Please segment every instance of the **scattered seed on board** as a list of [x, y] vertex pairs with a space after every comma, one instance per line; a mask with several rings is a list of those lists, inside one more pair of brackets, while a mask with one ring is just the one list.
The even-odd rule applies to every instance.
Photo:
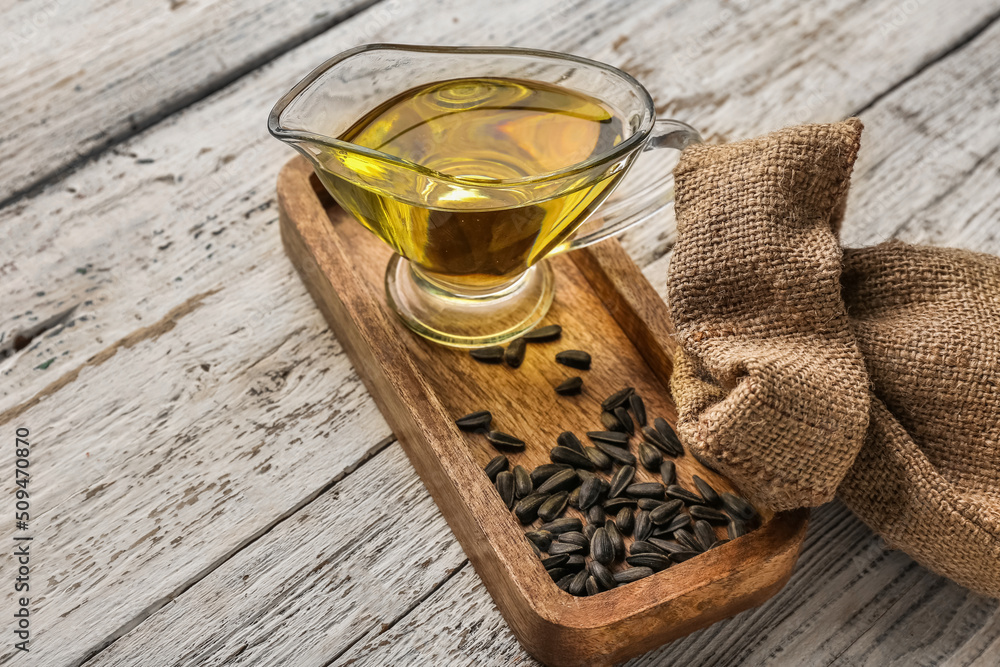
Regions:
[[683, 502], [679, 500], [671, 500], [664, 503], [650, 512], [650, 517], [653, 523], [658, 526], [667, 524], [680, 512], [683, 507]]
[[604, 527], [600, 527], [595, 532], [590, 544], [590, 552], [591, 556], [594, 560], [603, 564], [611, 563], [614, 559], [614, 547], [610, 537]]
[[663, 437], [666, 440], [673, 445], [683, 454], [683, 446], [672, 427], [661, 417], [654, 418], [654, 425], [656, 429]]
[[626, 495], [637, 498], [642, 498], [663, 499], [664, 495], [664, 489], [663, 485], [657, 482], [642, 482], [629, 485], [625, 490]]
[[595, 468], [594, 463], [582, 451], [578, 451], [569, 447], [557, 446], [550, 450], [550, 459], [556, 463], [562, 463], [589, 471]]
[[569, 560], [569, 554], [565, 553], [551, 556], [542, 560], [542, 563], [546, 570], [550, 570], [559, 567], [563, 567]]
[[600, 415], [600, 420], [604, 429], [608, 431], [624, 433], [625, 428], [613, 413], [604, 410]]
[[517, 465], [512, 470], [514, 481], [515, 496], [519, 499], [523, 498], [530, 494], [533, 490], [533, 484], [527, 471], [522, 465]]
[[644, 441], [654, 446], [666, 454], [673, 456], [679, 455], [680, 451], [669, 442], [655, 429], [651, 427], [645, 426], [640, 430], [642, 430]]
[[650, 537], [652, 531], [653, 525], [648, 511], [640, 510], [635, 513], [635, 523], [633, 531], [633, 535], [636, 540], [643, 541]]
[[591, 355], [583, 351], [577, 350], [566, 350], [555, 354], [555, 361], [566, 366], [580, 370], [589, 370], [591, 366]]
[[722, 503], [726, 510], [732, 518], [748, 521], [756, 515], [756, 511], [751, 504], [744, 499], [727, 492], [724, 492], [721, 496]]
[[610, 470], [613, 465], [613, 460], [594, 446], [588, 446], [583, 449], [585, 454], [589, 458], [590, 458], [596, 468], [605, 471]]
[[628, 398], [628, 403], [637, 426], [642, 427], [647, 424], [647, 417], [644, 403], [641, 397], [636, 393], [631, 393]]
[[660, 571], [668, 568], [671, 564], [670, 558], [663, 554], [659, 553], [641, 553], [639, 554], [631, 555], [626, 558], [626, 562], [633, 567], [647, 567], [655, 571]]
[[562, 464], [542, 464], [533, 469], [529, 474], [531, 481], [536, 488], [542, 483], [555, 474], [564, 470], [570, 469], [568, 465]]
[[557, 339], [561, 336], [562, 328], [558, 325], [548, 325], [530, 331], [521, 336], [521, 340], [533, 343], [549, 342]]
[[496, 488], [501, 498], [509, 510], [513, 508], [515, 499], [514, 488], [514, 478], [512, 473], [508, 471], [498, 473], [495, 484]]
[[632, 483], [636, 471], [632, 465], [623, 465], [613, 476], [610, 483], [609, 496], [614, 498], [622, 495], [627, 487]]
[[589, 548], [589, 539], [583, 533], [576, 531], [571, 531], [562, 534], [557, 537], [557, 541], [581, 546], [585, 548]]
[[491, 482], [495, 482], [497, 475], [508, 468], [509, 464], [507, 457], [501, 454], [491, 459], [484, 469]]
[[583, 533], [588, 539], [592, 539], [594, 533], [599, 526], [594, 523], [587, 523], [583, 529]]
[[692, 480], [698, 493], [702, 496], [707, 504], [715, 506], [720, 505], [721, 500], [715, 489], [700, 477], [696, 475], [692, 475]]
[[538, 508], [548, 499], [548, 494], [536, 493], [532, 493], [516, 503], [513, 509], [514, 514], [522, 524], [528, 524], [534, 521], [537, 517]]
[[575, 596], [582, 596], [586, 591], [586, 585], [587, 581], [590, 576], [588, 571], [585, 568], [576, 573], [573, 580], [568, 587], [568, 592]]
[[622, 426], [624, 431], [630, 435], [634, 435], [635, 431], [635, 428], [631, 418], [624, 407], [616, 407], [613, 413], [616, 419]]
[[594, 504], [587, 511], [587, 519], [589, 524], [593, 524], [595, 526], [603, 526], [607, 520], [607, 515], [604, 509], [600, 505]]
[[692, 518], [707, 521], [711, 523], [721, 524], [725, 524], [729, 521], [729, 517], [724, 513], [714, 508], [701, 505], [692, 506], [689, 510]]
[[598, 502], [602, 489], [600, 479], [596, 477], [591, 477], [583, 482], [580, 487], [579, 509], [583, 510], [587, 510]]
[[688, 505], [699, 505], [704, 502], [702, 497], [676, 484], [674, 484], [667, 487], [666, 492], [667, 497], [679, 499]]
[[650, 537], [647, 542], [663, 553], [667, 554], [689, 550], [689, 548], [674, 540], [666, 540], [655, 537]]
[[637, 502], [639, 509], [645, 510], [650, 512], [660, 506], [666, 501], [657, 499], [649, 498], [639, 498]]
[[579, 496], [580, 490], [579, 485], [568, 494], [568, 504], [572, 507], [579, 509]]
[[626, 387], [615, 392], [603, 400], [601, 406], [603, 411], [612, 411], [616, 408], [624, 404], [634, 392], [634, 388], [630, 387]]
[[607, 513], [616, 513], [625, 508], [636, 508], [636, 500], [632, 498], [622, 497], [617, 497], [615, 498], [610, 498], [603, 503], [603, 507]]
[[611, 540], [614, 550], [615, 560], [621, 560], [625, 555], [625, 545], [624, 538], [617, 526], [615, 520], [607, 520], [604, 526], [605, 531]]
[[630, 535], [634, 527], [634, 515], [632, 509], [628, 507], [624, 507], [615, 515], [615, 522], [621, 532], [625, 535]]
[[596, 447], [605, 454], [622, 465], [635, 466], [637, 462], [635, 456], [625, 449], [621, 447], [599, 441], [595, 441]]
[[[648, 541], [639, 541], [637, 540], [632, 543], [629, 549], [629, 555], [636, 555], [646, 553], [663, 553], [660, 549]], [[654, 537], [649, 539], [655, 539]]]
[[558, 519], [542, 525], [538, 530], [546, 530], [555, 535], [573, 531], [582, 532], [582, 522], [576, 517]]
[[455, 421], [456, 425], [463, 431], [477, 431], [481, 429], [488, 429], [492, 420], [492, 414], [488, 411], [476, 411], [468, 414], [460, 418]]
[[588, 566], [591, 574], [595, 579], [602, 590], [609, 590], [615, 588], [617, 585], [610, 570], [603, 564], [595, 560], [589, 563]]
[[631, 583], [654, 574], [653, 568], [645, 567], [630, 567], [613, 574], [615, 581], [619, 584]]
[[489, 347], [478, 348], [470, 350], [470, 356], [476, 360], [482, 363], [498, 364], [503, 362], [504, 358], [504, 349], [500, 346], [491, 346]]
[[585, 548], [577, 544], [558, 542], [553, 542], [548, 549], [548, 553], [551, 555], [564, 555], [581, 553], [585, 551]]
[[547, 551], [552, 541], [552, 535], [546, 531], [530, 531], [524, 534], [529, 541], [536, 545], [541, 551]]
[[596, 595], [601, 591], [593, 576], [588, 576], [586, 580], [585, 587], [585, 591], [588, 596]]
[[626, 433], [615, 431], [588, 431], [587, 437], [596, 443], [605, 443], [620, 447], [627, 447], [629, 438]]
[[542, 493], [552, 493], [563, 490], [569, 490], [576, 487], [579, 483], [579, 477], [576, 471], [570, 468], [558, 472], [547, 479], [541, 485], [537, 487], [537, 492]]
[[582, 392], [583, 382], [582, 378], [578, 376], [574, 376], [565, 380], [555, 387], [556, 393], [565, 396], [571, 396], [580, 394]]
[[511, 342], [506, 349], [504, 353], [504, 359], [508, 366], [512, 368], [518, 368], [523, 362], [525, 356], [526, 346], [526, 341], [522, 338], [518, 338]]
[[704, 550], [710, 550], [716, 541], [715, 531], [707, 521], [699, 520], [694, 522], [694, 535]]
[[555, 568], [547, 571], [554, 582], [558, 582], [568, 575], [573, 573], [570, 569], [566, 568]]
[[525, 444], [523, 440], [509, 434], [499, 431], [493, 430], [486, 434], [487, 440], [495, 447], [499, 449], [514, 450], [519, 451], [524, 450]]
[[565, 491], [561, 491], [552, 495], [542, 503], [537, 512], [539, 518], [545, 522], [550, 522], [560, 517], [568, 504], [569, 493]]
[[651, 472], [656, 472], [659, 468], [663, 461], [663, 457], [660, 451], [655, 447], [645, 442], [640, 442], [638, 445], [639, 460], [645, 468]]
[[[687, 528], [691, 526], [692, 522], [690, 515], [686, 514], [677, 514], [669, 523], [662, 527], [663, 534], [673, 534], [676, 530]], [[660, 533], [660, 529], [655, 532]]]
[[674, 538], [679, 542], [687, 546], [694, 551], [703, 551], [700, 541], [694, 536], [693, 532], [689, 531], [686, 529], [680, 529], [674, 532]]
[[746, 534], [746, 523], [739, 519], [732, 519], [727, 526], [727, 533], [730, 540], [733, 540]]
[[665, 460], [660, 467], [660, 474], [664, 485], [668, 487], [676, 483], [676, 467], [673, 461]]

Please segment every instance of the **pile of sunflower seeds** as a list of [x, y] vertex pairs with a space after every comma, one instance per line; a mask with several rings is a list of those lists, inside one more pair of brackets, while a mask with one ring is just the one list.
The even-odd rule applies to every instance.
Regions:
[[[483, 434], [499, 453], [484, 469], [501, 498], [520, 523], [529, 529], [524, 535], [557, 587], [575, 596], [592, 595], [644, 578], [745, 534], [758, 524], [758, 514], [747, 500], [729, 493], [720, 493], [695, 474], [691, 490], [678, 483], [674, 458], [684, 455], [684, 447], [666, 420], [657, 416], [650, 426], [643, 399], [629, 386], [609, 395], [601, 404], [600, 423], [604, 429], [586, 432], [590, 445], [568, 430], [559, 435], [549, 454], [551, 462], [531, 469], [511, 464], [506, 454], [525, 450], [524, 440], [491, 428], [493, 417], [489, 411], [477, 411], [455, 421], [460, 429]], [[584, 352], [570, 350], [557, 354], [557, 361], [573, 368], [589, 369], [590, 357]], [[542, 342], [558, 338], [561, 330], [555, 325], [533, 332], [542, 337], [533, 340], [529, 334], [519, 340]], [[578, 394], [583, 384], [581, 378], [571, 378], [555, 389], [560, 395]], [[636, 476], [638, 466], [658, 474], [660, 481], [642, 483]], [[515, 343], [488, 354], [493, 364], [505, 361]], [[728, 538], [717, 539], [715, 527], [725, 525]], [[567, 507], [577, 509], [581, 516], [566, 516]], [[576, 391], [565, 390], [571, 380], [575, 380]], [[522, 344], [519, 362], [525, 356]]]

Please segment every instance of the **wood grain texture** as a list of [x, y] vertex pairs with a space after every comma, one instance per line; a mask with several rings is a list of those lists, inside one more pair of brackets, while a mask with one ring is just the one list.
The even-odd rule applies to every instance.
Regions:
[[[528, 443], [523, 451], [506, 453], [512, 464], [531, 469], [546, 462], [560, 432], [600, 430], [601, 400], [627, 384], [643, 397], [649, 415], [676, 422], [676, 413], [665, 384], [633, 345], [620, 323], [627, 320], [635, 331], [639, 317], [667, 320], [665, 306], [643, 279], [614, 241], [605, 241], [602, 252], [581, 251], [590, 261], [577, 263], [565, 256], [550, 260], [559, 289], [546, 319], [564, 327], [558, 343], [532, 344], [522, 366], [516, 369], [478, 363], [467, 352], [435, 345], [408, 332], [386, 305], [383, 295], [384, 271], [393, 251], [322, 194], [310, 163], [300, 156], [283, 168], [277, 185], [282, 237], [287, 253], [346, 350], [504, 616], [527, 651], [551, 665], [606, 665], [622, 660], [763, 601], [783, 585], [789, 575], [805, 533], [806, 510], [763, 517], [763, 525], [747, 535], [639, 581], [593, 596], [575, 598], [559, 590], [531, 551], [516, 520], [500, 500], [482, 469], [498, 452], [480, 434], [461, 433], [452, 420], [485, 407], [495, 414], [492, 427], [518, 436]], [[593, 357], [580, 397], [559, 397], [552, 388], [571, 373], [552, 360], [556, 350], [587, 349]], [[675, 458], [677, 482], [693, 490], [692, 475], [699, 475], [720, 492], [734, 490], [728, 482], [689, 456]], [[637, 466], [636, 481], [661, 482], [660, 477]], [[629, 289], [624, 299], [608, 276]], [[604, 287], [601, 296], [591, 286], [591, 281]], [[661, 350], [653, 358], [657, 364], [666, 354]], [[598, 266], [595, 275], [581, 269]], [[576, 509], [566, 515], [584, 517]]]
[[266, 0], [172, 0], [154, 3], [136, 2], [48, 0], [40, 3], [19, 3], [3, 11], [7, 47], [0, 52], [0, 68], [6, 75], [0, 110], [5, 121], [0, 131], [0, 201], [46, 177], [59, 174], [77, 158], [129, 134], [225, 84], [229, 80], [320, 32], [362, 7], [372, 4], [371, 0], [298, 1], [291, 4]]
[[[263, 118], [276, 96], [325, 56], [363, 41], [388, 40], [440, 43], [516, 44], [570, 51], [624, 66], [649, 86], [657, 100], [673, 99], [669, 113], [694, 122], [711, 136], [744, 137], [790, 122], [839, 118], [859, 109], [960, 39], [997, 9], [986, 3], [699, 3], [616, 3], [613, 22], [600, 2], [509, 3], [487, 9], [460, 3], [397, 3], [388, 1], [329, 32], [129, 141], [34, 196], [0, 212], [7, 243], [0, 250], [0, 282], [3, 286], [0, 332], [10, 334], [28, 322], [79, 304], [76, 318], [0, 364], [0, 410], [23, 404], [73, 370], [80, 375], [26, 413], [34, 429], [57, 419], [73, 421], [75, 429], [57, 429], [61, 461], [85, 462], [91, 445], [103, 442], [108, 452], [101, 467], [61, 465], [50, 483], [40, 474], [38, 492], [72, 500], [111, 480], [126, 489], [149, 470], [122, 466], [113, 449], [143, 442], [162, 406], [162, 397], [139, 392], [117, 424], [100, 414], [132, 391], [119, 377], [144, 379], [135, 367], [154, 368], [165, 385], [185, 386], [188, 368], [170, 363], [179, 340], [168, 336], [113, 354], [90, 389], [105, 401], [78, 392], [67, 410], [60, 405], [72, 385], [98, 371], [85, 363], [142, 327], [157, 327], [172, 310], [219, 286], [231, 328], [219, 333], [230, 340], [262, 327], [277, 332], [260, 338], [263, 349], [218, 341], [211, 367], [266, 353], [303, 323], [310, 326], [291, 347], [303, 357], [332, 355], [338, 349], [282, 256], [274, 226], [273, 181], [288, 152], [262, 132]], [[849, 241], [887, 238], [901, 225], [904, 238], [994, 250], [996, 157], [980, 158], [992, 149], [995, 120], [988, 84], [997, 57], [977, 40], [910, 82], [902, 114], [882, 104], [864, 114], [868, 127], [852, 197], [852, 215], [863, 198], [870, 214], [844, 231]], [[759, 625], [751, 635], [724, 623], [656, 653], [649, 660], [670, 660], [674, 646], [721, 642], [743, 664], [799, 664], [829, 636], [842, 647], [867, 631], [880, 613], [891, 623], [876, 635], [883, 657], [910, 650], [909, 620], [948, 600], [949, 630], [913, 660], [996, 665], [995, 614], [983, 620], [985, 606], [957, 588], [924, 604], [894, 604], [907, 591], [919, 602], [925, 586], [940, 586], [910, 577], [915, 566], [903, 556], [853, 558], [852, 538], [834, 526], [828, 540], [809, 542], [805, 555], [822, 550], [830, 568], [846, 560], [859, 576], [822, 585], [822, 571], [796, 588], [796, 612], [773, 611], [781, 632]], [[116, 559], [102, 576], [129, 571], [129, 595], [152, 604], [159, 593], [146, 584], [193, 560], [205, 571], [227, 549], [179, 552], [166, 541], [149, 539], [133, 547], [131, 565]], [[211, 511], [242, 507], [224, 537], [231, 552], [246, 542], [264, 514], [273, 521], [314, 492], [301, 489], [293, 504], [283, 508], [269, 496], [272, 471], [231, 479], [234, 500]], [[85, 537], [47, 544], [53, 562], [106, 542], [105, 560], [140, 537], [141, 515], [125, 517], [112, 532], [98, 529], [105, 516], [76, 512], [59, 528]], [[210, 409], [205, 393], [195, 393], [147, 446], [162, 453], [165, 468], [187, 464], [170, 453], [172, 441], [196, 431]], [[347, 418], [335, 421], [326, 437], [307, 425], [296, 431], [306, 452], [341, 442], [331, 454], [356, 460], [382, 436], [353, 431]], [[93, 638], [70, 632], [73, 622], [90, 614], [94, 599], [70, 581], [40, 581], [45, 595], [63, 598], [68, 619], [45, 641], [90, 645]], [[650, 225], [629, 235], [626, 244], [661, 290], [670, 231]], [[298, 419], [302, 404], [273, 397], [274, 403], [240, 402], [225, 408], [235, 434], [266, 416], [269, 424]], [[127, 635], [147, 650], [143, 664], [170, 664], [172, 644], [163, 634], [143, 631], [168, 605]], [[234, 395], [269, 378], [242, 366], [210, 383], [208, 391]], [[345, 366], [311, 366], [302, 381], [338, 384], [342, 375], [359, 386]], [[173, 530], [183, 533], [220, 499], [200, 493]], [[212, 319], [180, 318], [172, 334], [199, 344]], [[222, 427], [184, 450], [192, 455], [234, 445]], [[225, 471], [204, 465], [190, 471], [192, 483], [212, 484]], [[370, 401], [353, 428], [383, 429]], [[382, 625], [359, 622], [346, 639], [375, 636]], [[248, 601], [220, 586], [211, 592], [227, 605]], [[425, 641], [448, 621], [427, 616], [422, 627]], [[256, 271], [276, 282], [261, 300]], [[799, 634], [797, 618], [818, 618], [812, 633]], [[296, 598], [307, 611], [324, 598], [303, 593]], [[178, 617], [174, 629], [196, 634], [199, 626]], [[883, 130], [893, 138], [866, 161]], [[90, 620], [97, 637], [116, 629]], [[831, 597], [841, 601], [828, 616], [820, 612]], [[434, 511], [428, 498], [412, 517]], [[931, 81], [927, 77], [944, 65], [954, 68]], [[972, 80], [971, 93], [950, 82]], [[340, 604], [366, 604], [362, 594]], [[377, 652], [360, 663], [379, 665]], [[316, 632], [300, 635], [300, 641], [316, 641]], [[480, 588], [479, 608], [490, 605]], [[961, 59], [978, 44], [977, 57]], [[747, 648], [761, 640], [766, 651]], [[45, 371], [34, 367], [55, 358]], [[491, 653], [476, 654], [488, 665]], [[281, 629], [295, 635], [292, 622]]]

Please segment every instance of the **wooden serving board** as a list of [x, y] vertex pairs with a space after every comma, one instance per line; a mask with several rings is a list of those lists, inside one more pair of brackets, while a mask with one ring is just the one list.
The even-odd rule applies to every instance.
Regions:
[[[807, 511], [762, 516], [762, 526], [744, 536], [648, 577], [590, 597], [574, 597], [555, 586], [523, 535], [525, 530], [501, 500], [482, 467], [497, 453], [482, 435], [460, 432], [453, 419], [484, 408], [494, 413], [493, 427], [525, 439], [526, 451], [508, 455], [512, 465], [521, 464], [529, 469], [546, 462], [560, 432], [600, 430], [600, 401], [615, 390], [632, 385], [643, 398], [650, 418], [661, 416], [674, 425], [677, 414], [668, 390], [673, 345], [665, 305], [616, 240], [550, 259], [556, 278], [556, 297], [544, 324], [558, 322], [564, 329], [560, 341], [530, 345], [521, 368], [476, 363], [466, 352], [435, 345], [410, 332], [386, 306], [382, 281], [391, 250], [332, 202], [304, 158], [296, 158], [282, 169], [277, 188], [285, 249], [511, 628], [528, 651], [549, 665], [605, 665], [624, 660], [762, 602], [782, 587], [790, 575], [805, 534]], [[733, 486], [687, 454], [675, 459], [679, 484], [692, 489], [691, 474], [698, 474], [721, 492]], [[577, 371], [555, 364], [554, 353], [566, 349], [584, 349], [594, 356], [590, 371]], [[552, 388], [572, 374], [584, 377], [584, 392], [577, 397], [560, 397]], [[660, 481], [658, 476], [638, 467], [637, 481]], [[583, 516], [570, 507], [566, 516]]]

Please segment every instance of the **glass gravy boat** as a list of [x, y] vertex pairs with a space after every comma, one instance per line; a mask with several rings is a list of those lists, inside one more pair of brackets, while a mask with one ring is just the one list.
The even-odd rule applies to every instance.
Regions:
[[[324, 62], [277, 102], [268, 119], [268, 131], [306, 156], [335, 201], [396, 251], [386, 271], [387, 302], [412, 331], [439, 343], [459, 347], [494, 345], [515, 338], [536, 325], [547, 312], [553, 297], [553, 275], [544, 258], [585, 246], [621, 232], [673, 205], [672, 167], [683, 148], [701, 140], [695, 130], [682, 122], [656, 119], [651, 94], [632, 77], [611, 66], [571, 55], [517, 48], [432, 47], [374, 44], [354, 48]], [[421, 86], [442, 98], [434, 101], [444, 108], [458, 98], [454, 113], [496, 108], [488, 96], [498, 91], [531, 98], [533, 87], [558, 95], [560, 91], [593, 102], [602, 115], [596, 127], [612, 138], [593, 148], [589, 138], [577, 161], [545, 169], [464, 173], [460, 167], [443, 169], [350, 140], [357, 122], [390, 101]], [[582, 234], [584, 222], [608, 198], [640, 154], [655, 150], [659, 164], [635, 179], [641, 187], [605, 207], [601, 228]], [[540, 130], [533, 135], [538, 143], [561, 140], [570, 157], [591, 125], [580, 124], [555, 134]], [[456, 134], [428, 134], [425, 144], [455, 140]], [[487, 101], [461, 99], [467, 94]], [[415, 131], [413, 123], [400, 132]]]

